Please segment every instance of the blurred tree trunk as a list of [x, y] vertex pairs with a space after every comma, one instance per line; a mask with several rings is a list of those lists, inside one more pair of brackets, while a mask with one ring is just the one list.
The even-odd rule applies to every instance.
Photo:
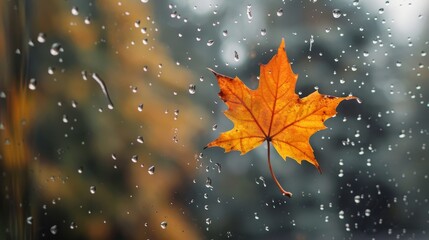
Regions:
[[29, 200], [29, 191], [30, 187], [28, 175], [28, 171], [29, 155], [27, 151], [27, 145], [24, 139], [28, 114], [29, 105], [26, 96], [26, 65], [28, 54], [27, 45], [25, 41], [25, 1], [2, 1], [0, 4], [1, 13], [0, 26], [0, 63], [1, 68], [0, 73], [0, 137], [1, 141], [0, 148], [1, 195], [0, 226], [2, 226], [0, 237], [2, 239], [32, 239], [32, 230], [31, 225], [26, 223], [26, 218], [31, 216]]

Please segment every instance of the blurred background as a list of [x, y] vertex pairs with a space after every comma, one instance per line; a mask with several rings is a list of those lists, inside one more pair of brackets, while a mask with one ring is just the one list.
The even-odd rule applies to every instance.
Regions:
[[[349, 239], [427, 239], [429, 226], [428, 153], [429, 132], [428, 1], [374, 1], [355, 0], [341, 1], [277, 1], [174, 0], [88, 1], [78, 0], [14, 1], [2, 0], [0, 4], [0, 130], [0, 239]], [[269, 175], [264, 145], [242, 156], [236, 152], [225, 154], [221, 148], [202, 149], [222, 132], [232, 128], [232, 123], [222, 114], [226, 107], [217, 95], [219, 90], [216, 80], [206, 67], [229, 76], [239, 76], [251, 89], [258, 86], [259, 65], [267, 62], [276, 52], [282, 38], [286, 40], [286, 47], [294, 72], [299, 74], [297, 92], [303, 97], [317, 89], [322, 93], [339, 96], [356, 95], [362, 103], [351, 101], [340, 103], [337, 116], [327, 122], [328, 129], [315, 134], [310, 140], [324, 174], [305, 162], [301, 165], [290, 159], [284, 162], [276, 152], [272, 157], [273, 166], [281, 184], [295, 195], [290, 199], [282, 196]]]

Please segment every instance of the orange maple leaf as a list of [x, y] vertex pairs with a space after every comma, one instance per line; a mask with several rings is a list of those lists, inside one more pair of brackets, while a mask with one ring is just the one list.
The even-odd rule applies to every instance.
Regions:
[[267, 142], [268, 152], [268, 161], [270, 172], [278, 187], [284, 195], [291, 197], [291, 193], [284, 190], [278, 181], [272, 169], [270, 159], [270, 142], [285, 161], [287, 157], [294, 158], [299, 164], [303, 160], [310, 162], [321, 172], [320, 167], [314, 155], [313, 150], [309, 142], [310, 137], [316, 132], [326, 128], [324, 124], [325, 120], [335, 115], [338, 104], [343, 100], [356, 99], [354, 96], [336, 97], [321, 94], [317, 91], [301, 99], [295, 92], [295, 87], [298, 76], [292, 70], [285, 51], [284, 39], [283, 38], [277, 53], [268, 64], [260, 66], [260, 76], [259, 87], [255, 90], [250, 89], [237, 77], [233, 78], [219, 74], [210, 69], [216, 76], [220, 87], [219, 95], [229, 108], [224, 113], [234, 124], [233, 129], [223, 133], [215, 140], [209, 143], [205, 148], [217, 146], [224, 148], [226, 153], [232, 150], [239, 150], [242, 155], [257, 147], [265, 141]]

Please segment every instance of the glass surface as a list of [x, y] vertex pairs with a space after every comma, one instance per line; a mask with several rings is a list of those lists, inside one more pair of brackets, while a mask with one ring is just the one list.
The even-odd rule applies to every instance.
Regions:
[[[429, 62], [428, 1], [305, 0], [301, 1], [154, 0], [104, 1], [67, 0], [19, 1], [0, 1], [0, 239], [363, 239], [427, 239], [429, 219], [429, 151]], [[361, 101], [342, 101], [335, 117], [326, 121], [327, 129], [314, 134], [310, 141], [323, 174], [304, 160], [301, 165], [289, 157], [285, 162], [272, 147], [271, 158], [273, 168], [281, 184], [295, 195], [290, 199], [282, 195], [270, 175], [265, 144], [243, 155], [236, 151], [227, 153], [221, 148], [203, 148], [210, 142], [234, 126], [223, 113], [227, 108], [218, 95], [219, 89], [216, 78], [207, 68], [232, 77], [237, 76], [251, 89], [258, 88], [260, 64], [266, 64], [276, 52], [283, 37], [294, 72], [299, 75], [296, 91], [302, 98], [314, 91], [335, 96], [356, 95]]]

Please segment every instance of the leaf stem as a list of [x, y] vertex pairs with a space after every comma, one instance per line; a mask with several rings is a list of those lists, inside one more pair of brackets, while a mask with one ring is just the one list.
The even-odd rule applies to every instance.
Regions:
[[275, 182], [282, 194], [289, 197], [289, 198], [292, 197], [292, 193], [285, 190], [283, 188], [276, 177], [272, 168], [270, 157], [270, 142], [271, 141], [267, 140], [267, 148], [268, 148], [267, 152], [268, 158], [268, 162], [269, 168], [271, 175]]

